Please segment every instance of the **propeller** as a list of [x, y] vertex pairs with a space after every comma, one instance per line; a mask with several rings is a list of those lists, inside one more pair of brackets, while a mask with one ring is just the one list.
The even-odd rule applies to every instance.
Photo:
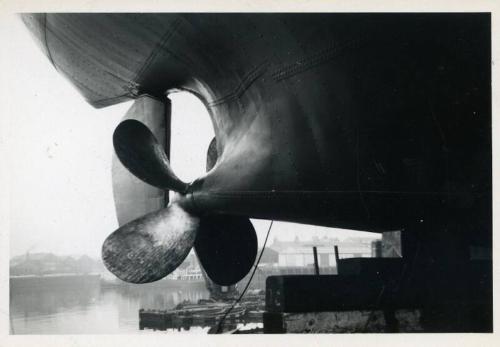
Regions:
[[[248, 273], [255, 261], [258, 246], [256, 234], [252, 224], [248, 218], [239, 216], [217, 215], [207, 216], [201, 220], [200, 227], [194, 246], [196, 254], [206, 274], [215, 284], [229, 286], [239, 281]], [[206, 171], [210, 171], [215, 165], [218, 158], [216, 137], [214, 137], [210, 143], [207, 152]]]
[[[238, 282], [248, 273], [255, 261], [257, 250], [257, 237], [254, 229], [248, 218], [239, 216], [215, 215], [207, 215], [205, 211], [197, 211], [198, 215], [185, 208], [186, 198], [190, 185], [181, 181], [172, 171], [167, 155], [160, 144], [147, 126], [136, 120], [129, 119], [120, 123], [114, 132], [113, 141], [116, 154], [124, 166], [134, 175], [145, 182], [161, 189], [172, 190], [178, 193], [175, 199], [164, 209], [144, 216], [124, 225], [111, 234], [105, 241], [102, 248], [102, 257], [107, 268], [119, 278], [125, 281], [135, 283], [146, 283], [156, 281], [164, 277], [176, 269], [188, 255], [193, 245], [203, 268], [213, 282], [220, 285], [230, 285]], [[212, 169], [217, 159], [216, 143], [214, 139], [208, 148], [207, 169]]]
[[102, 248], [102, 256], [105, 266], [119, 278], [127, 282], [136, 283], [146, 283], [158, 280], [166, 276], [178, 267], [188, 255], [194, 243], [199, 223], [199, 219], [185, 211], [178, 203], [171, 203], [168, 207], [157, 212], [151, 213], [126, 224], [111, 234], [105, 241]]
[[256, 259], [258, 245], [256, 232], [248, 218], [245, 217], [222, 215], [204, 217], [201, 221], [200, 226], [194, 245], [197, 256], [205, 271], [209, 278], [215, 283], [219, 285], [229, 286], [241, 280], [250, 270]]
[[116, 154], [124, 166], [133, 174], [140, 179], [149, 184], [162, 189], [185, 193], [189, 185], [180, 180], [172, 171], [168, 158], [162, 146], [157, 140], [152, 132], [142, 123], [136, 120], [130, 119], [120, 122], [113, 135], [113, 143]]

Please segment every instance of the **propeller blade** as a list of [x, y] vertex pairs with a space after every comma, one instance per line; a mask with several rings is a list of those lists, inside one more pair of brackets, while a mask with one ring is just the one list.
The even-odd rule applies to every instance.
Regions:
[[188, 185], [180, 180], [172, 171], [168, 158], [163, 148], [146, 125], [136, 120], [130, 119], [122, 122], [117, 126], [113, 135], [113, 141], [115, 152], [122, 163], [129, 171], [140, 179], [149, 184], [162, 189], [175, 191], [181, 193], [186, 192]]
[[199, 219], [186, 211], [176, 203], [172, 203], [166, 208], [156, 212], [148, 214], [124, 225], [111, 234], [105, 241], [102, 248], [102, 258], [106, 267], [119, 278], [127, 282], [136, 283], [146, 283], [156, 281], [164, 277], [176, 269], [188, 255], [194, 243], [199, 226]]
[[245, 277], [255, 262], [258, 244], [256, 232], [248, 218], [228, 215], [218, 216], [217, 215], [204, 217], [201, 221], [199, 230], [194, 245], [196, 253], [200, 262], [208, 276], [213, 282], [219, 285], [229, 286], [236, 283]]
[[217, 141], [215, 136], [211, 141], [208, 148], [207, 153], [206, 166], [206, 170], [207, 172], [211, 170], [215, 165], [217, 161], [218, 157], [217, 146]]

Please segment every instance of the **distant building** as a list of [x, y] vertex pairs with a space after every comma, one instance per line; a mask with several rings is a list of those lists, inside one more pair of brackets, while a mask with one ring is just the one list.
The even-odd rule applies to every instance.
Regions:
[[179, 269], [195, 268], [199, 268], [198, 260], [195, 254], [191, 252], [181, 264], [178, 268]]
[[[278, 264], [279, 260], [279, 252], [271, 248], [267, 247], [266, 247], [262, 255], [259, 265], [273, 265]], [[258, 257], [262, 249], [259, 249], [256, 259], [256, 261]]]
[[[314, 265], [314, 259], [313, 252], [312, 247], [291, 247], [284, 250], [279, 253], [279, 258], [278, 265], [281, 267], [305, 267]], [[334, 253], [331, 247], [317, 247], [318, 257], [318, 262], [320, 267], [325, 266], [335, 266], [336, 263]]]
[[190, 281], [196, 281], [203, 280], [203, 275], [197, 258], [195, 254], [191, 252], [186, 258], [181, 265], [176, 268], [172, 273], [168, 275], [168, 278], [177, 280]]
[[194, 268], [188, 268], [175, 270], [170, 277], [177, 280], [188, 281], [199, 281], [203, 280], [203, 275], [201, 269], [198, 267]]
[[101, 261], [93, 259], [85, 255], [80, 257], [64, 256], [60, 256], [49, 253], [26, 253], [26, 254], [14, 257], [10, 261], [9, 268], [11, 276], [32, 275], [62, 274], [73, 273], [95, 273], [104, 271], [104, 267]]
[[317, 247], [318, 257], [318, 262], [320, 267], [325, 267], [336, 266], [334, 247], [336, 244], [339, 249], [339, 258], [366, 257], [372, 257], [372, 242], [375, 238], [350, 238], [342, 240], [325, 236], [321, 238], [314, 237], [310, 240], [302, 241], [297, 237], [292, 241], [282, 241], [275, 238], [273, 242], [269, 247], [278, 253], [278, 266], [283, 267], [304, 267], [313, 266], [314, 262], [313, 247]]

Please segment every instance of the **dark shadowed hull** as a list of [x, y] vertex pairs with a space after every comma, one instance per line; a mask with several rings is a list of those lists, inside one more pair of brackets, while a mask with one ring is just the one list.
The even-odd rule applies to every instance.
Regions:
[[455, 219], [478, 239], [489, 238], [491, 231], [491, 155], [490, 22], [486, 14], [127, 14], [43, 14], [23, 17], [36, 34], [54, 65], [73, 82], [91, 104], [101, 107], [146, 93], [162, 99], [169, 89], [191, 90], [203, 100], [211, 115], [217, 139], [219, 158], [216, 166], [193, 186], [192, 198], [186, 199], [192, 208], [212, 212], [376, 231], [404, 227], [417, 223], [445, 224]]

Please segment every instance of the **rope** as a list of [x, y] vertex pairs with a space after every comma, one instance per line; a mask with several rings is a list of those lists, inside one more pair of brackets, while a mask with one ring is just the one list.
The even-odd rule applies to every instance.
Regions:
[[240, 301], [246, 292], [253, 278], [261, 259], [264, 252], [271, 229], [274, 221], [272, 220], [269, 226], [265, 240], [262, 249], [255, 265], [252, 273], [245, 287], [238, 298], [234, 302], [230, 308], [226, 311], [224, 315], [220, 320], [217, 326], [217, 330], [214, 332], [217, 334], [221, 333], [221, 329], [224, 322], [227, 316], [235, 306], [236, 304], [240, 302]]

